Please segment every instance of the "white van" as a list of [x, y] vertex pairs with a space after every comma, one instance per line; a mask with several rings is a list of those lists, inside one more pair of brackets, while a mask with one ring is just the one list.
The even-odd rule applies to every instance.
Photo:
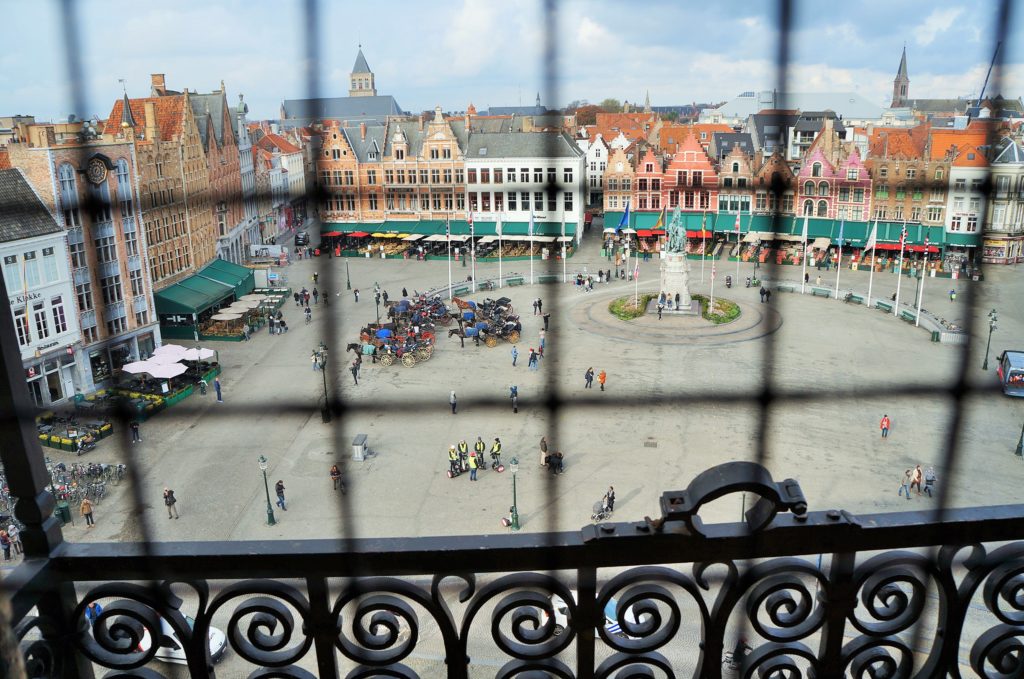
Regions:
[[[556, 636], [562, 634], [568, 626], [568, 605], [558, 594], [554, 594], [550, 597], [554, 613], [554, 632]], [[627, 637], [616, 620], [615, 615], [618, 604], [616, 599], [612, 598], [606, 605], [604, 611], [605, 620], [604, 625], [606, 631], [613, 636]], [[631, 606], [625, 613], [625, 619], [631, 624], [636, 624], [636, 620]], [[574, 602], [578, 600], [578, 594], [576, 590], [570, 590]], [[542, 611], [542, 622], [547, 623], [547, 612]], [[595, 636], [599, 634], [595, 629]]]
[[[185, 653], [181, 641], [176, 633], [166, 620], [161, 618], [161, 631], [159, 647], [155, 655], [155, 659], [168, 663], [187, 664]], [[214, 663], [218, 662], [225, 652], [226, 648], [226, 636], [224, 632], [211, 626], [208, 633], [211, 658]], [[138, 650], [145, 652], [150, 648], [151, 642], [149, 630], [145, 629]], [[184, 616], [190, 627], [194, 627], [195, 620], [189, 616]]]

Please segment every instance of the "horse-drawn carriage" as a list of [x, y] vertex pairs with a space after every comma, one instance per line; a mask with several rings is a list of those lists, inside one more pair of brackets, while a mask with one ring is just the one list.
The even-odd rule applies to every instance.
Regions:
[[497, 300], [486, 299], [480, 304], [455, 297], [453, 302], [460, 312], [456, 315], [460, 328], [449, 330], [449, 337], [457, 336], [477, 339], [489, 347], [496, 347], [500, 338], [514, 344], [520, 340], [522, 327], [518, 316], [513, 313], [513, 308], [509, 299], [504, 297]]
[[411, 367], [417, 363], [429, 360], [432, 355], [435, 337], [432, 331], [422, 330], [418, 335], [410, 329], [403, 335], [395, 323], [379, 324], [370, 324], [361, 331], [359, 343], [348, 344], [348, 349], [371, 357], [386, 367], [400, 361], [405, 367]]

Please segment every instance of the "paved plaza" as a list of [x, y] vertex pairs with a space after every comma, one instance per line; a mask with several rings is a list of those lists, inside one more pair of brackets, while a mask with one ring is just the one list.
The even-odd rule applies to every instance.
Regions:
[[[345, 289], [345, 260], [321, 258], [293, 263], [286, 271], [291, 287], [310, 286], [313, 270], [340, 291], [327, 309], [317, 305], [309, 327], [291, 302], [283, 308], [291, 331], [278, 337], [259, 332], [247, 343], [219, 343], [225, 403], [197, 395], [142, 425], [143, 442], [125, 452], [121, 438], [106, 439], [89, 458], [102, 462], [127, 461], [147, 510], [138, 518], [131, 510], [129, 485], [116, 488], [96, 510], [97, 527], [87, 532], [79, 519], [65, 531], [70, 540], [136, 540], [144, 536], [158, 540], [221, 540], [494, 533], [512, 501], [512, 474], [481, 470], [478, 482], [445, 476], [447, 447], [461, 439], [503, 440], [505, 461], [519, 457], [518, 502], [524, 531], [575, 530], [588, 522], [592, 504], [613, 484], [618, 494], [616, 520], [637, 520], [656, 513], [661, 492], [685, 487], [696, 474], [719, 462], [756, 458], [760, 424], [756, 407], [741, 404], [632, 406], [634, 398], [693, 393], [738, 394], [760, 388], [768, 344], [774, 353], [773, 378], [781, 389], [818, 389], [828, 398], [856, 386], [872, 386], [879, 396], [773, 406], [766, 436], [768, 466], [776, 478], [797, 477], [813, 510], [837, 507], [859, 512], [928, 508], [935, 500], [897, 497], [898, 478], [906, 467], [935, 465], [939, 476], [952, 402], [939, 397], [887, 398], [886, 388], [909, 384], [948, 384], [958, 370], [959, 348], [931, 342], [928, 333], [876, 310], [809, 295], [776, 293], [769, 305], [760, 304], [757, 289], [716, 285], [716, 293], [738, 302], [744, 313], [732, 326], [698, 327], [698, 319], [646, 317], [626, 323], [606, 312], [609, 300], [634, 292], [634, 284], [615, 280], [584, 295], [571, 285], [506, 287], [524, 325], [518, 367], [512, 368], [508, 343], [489, 348], [440, 334], [433, 359], [411, 368], [364, 363], [360, 385], [354, 386], [347, 367], [352, 357], [332, 346], [329, 370], [345, 399], [372, 407], [324, 425], [316, 408], [323, 391], [322, 374], [311, 369], [310, 351], [327, 336], [327, 322], [338, 323], [340, 340], [354, 341], [360, 326], [376, 317], [372, 289], [376, 281], [393, 297], [448, 282], [446, 262], [349, 260], [352, 283], [363, 291], [359, 303]], [[971, 401], [952, 505], [1015, 502], [1022, 462], [1012, 454], [1021, 426], [1020, 403], [994, 393]], [[1013, 345], [1024, 326], [1020, 276], [1015, 268], [989, 267], [980, 310], [1000, 309], [992, 354]], [[949, 287], [964, 291], [966, 281], [927, 280], [924, 305], [952, 321], [963, 321], [965, 293], [951, 304]], [[265, 491], [256, 458], [269, 457], [269, 482], [285, 481], [289, 511], [275, 510], [277, 526], [267, 527]], [[530, 305], [540, 295], [553, 318], [540, 371], [528, 371], [525, 359], [543, 324]], [[566, 474], [554, 478], [539, 468], [538, 442], [543, 435], [566, 456]], [[568, 271], [603, 269], [598, 235], [589, 233]], [[729, 497], [706, 507], [706, 520], [738, 520], [741, 499]], [[374, 455], [365, 462], [352, 462], [350, 441], [357, 433], [367, 433]], [[346, 498], [332, 491], [327, 471], [334, 461], [343, 466], [350, 490]], [[590, 366], [608, 373], [607, 391], [583, 390], [583, 372]], [[554, 424], [541, 403], [550, 384], [567, 403]], [[164, 485], [176, 489], [182, 519], [169, 521], [160, 498]], [[520, 410], [479, 404], [482, 399], [506, 399], [511, 384], [519, 386]], [[640, 291], [656, 288], [658, 261], [640, 263]], [[896, 279], [886, 273], [875, 277], [874, 295], [889, 297]], [[843, 271], [842, 286], [867, 290], [866, 273]], [[982, 372], [979, 353], [968, 360], [973, 379], [995, 382], [994, 371]], [[701, 284], [699, 261], [691, 272], [696, 292], [708, 292], [710, 265]], [[881, 440], [877, 422], [887, 412], [894, 423], [890, 439]], [[780, 267], [762, 275], [797, 280], [799, 268]], [[528, 272], [528, 261], [505, 264], [505, 271]], [[496, 275], [497, 265], [480, 264], [479, 278]], [[450, 414], [448, 393], [458, 393], [459, 413]], [[464, 280], [469, 269], [453, 263], [453, 277]], [[910, 280], [905, 278], [902, 295], [914, 299]], [[579, 398], [600, 406], [573, 408]], [[743, 264], [740, 279], [752, 272]]]

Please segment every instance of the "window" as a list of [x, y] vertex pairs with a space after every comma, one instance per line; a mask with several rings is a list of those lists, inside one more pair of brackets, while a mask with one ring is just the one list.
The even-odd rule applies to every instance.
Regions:
[[508, 195], [508, 203], [507, 201], [509, 211], [517, 211], [517, 192], [509, 192]]
[[908, 168], [906, 171], [906, 178], [911, 180], [916, 178], [916, 169], [914, 168]]
[[966, 179], [962, 178], [954, 180], [954, 190], [959, 191], [966, 191]]
[[648, 180], [645, 178], [640, 178], [637, 182], [637, 191], [648, 191]]
[[345, 194], [345, 209], [350, 212], [354, 212], [356, 208], [355, 205], [355, 198], [353, 194]]
[[764, 192], [757, 192], [755, 200], [755, 209], [762, 211], [767, 208], [767, 194]]
[[822, 164], [819, 162], [815, 162], [812, 166], [812, 177], [821, 177], [822, 168]]
[[49, 283], [55, 282], [59, 279], [59, 274], [57, 261], [53, 247], [42, 249], [43, 261], [43, 275], [46, 282]]
[[404, 160], [405, 158], [405, 150], [403, 149], [395, 149], [395, 159], [398, 160]]
[[491, 199], [490, 201], [491, 193], [489, 192], [482, 192], [481, 195], [481, 207], [482, 211], [487, 212], [491, 211]]
[[915, 201], [921, 201], [923, 198], [923, 192], [919, 190], [914, 190], [912, 193], [912, 199]]
[[394, 194], [387, 193], [385, 197], [386, 209], [389, 210], [395, 210], [395, 205]]
[[504, 207], [504, 193], [500, 192], [496, 192], [494, 195], [494, 211], [499, 212], [503, 211]]
[[632, 183], [630, 178], [622, 178], [622, 190], [627, 191], [631, 190], [631, 185]]
[[136, 326], [142, 326], [148, 324], [148, 310], [143, 310], [135, 313], [135, 320]]
[[428, 184], [428, 170], [422, 168], [419, 173], [420, 177], [420, 184]]
[[440, 195], [436, 193], [432, 195], [432, 209], [435, 211], [440, 211], [441, 207], [441, 199]]
[[119, 274], [100, 279], [102, 297], [105, 305], [111, 305], [123, 300]]
[[731, 188], [733, 184], [733, 179], [730, 177], [727, 177], [723, 178], [723, 187], [726, 188]]
[[638, 200], [638, 205], [639, 209], [647, 209], [648, 205], [647, 206], [648, 201], [646, 196], [641, 196]]
[[490, 172], [489, 168], [481, 168], [480, 173], [480, 182], [485, 184], [490, 183]]
[[394, 171], [390, 169], [384, 170], [384, 183], [387, 185], [394, 184]]
[[477, 174], [476, 169], [470, 168], [472, 169], [467, 169], [467, 184], [477, 184]]
[[817, 216], [823, 217], [827, 215], [827, 205], [826, 201], [819, 201], [817, 205]]
[[937, 180], [942, 180], [944, 177], [944, 170], [941, 168], [936, 169], [936, 170], [934, 178]]
[[661, 179], [651, 179], [651, 191], [661, 191]]
[[962, 218], [959, 216], [954, 216], [951, 221], [951, 225], [950, 229], [953, 231], [960, 231], [962, 224]]
[[853, 194], [853, 203], [863, 203], [865, 196], [865, 190], [862, 188], [855, 188]]
[[[396, 180], [397, 184], [405, 184], [405, 173], [404, 169], [400, 169], [396, 171]], [[411, 178], [414, 182], [415, 177], [415, 173], [411, 173]]]
[[107, 331], [109, 335], [117, 335], [126, 332], [127, 328], [126, 318], [122, 316], [108, 321], [106, 325]]
[[972, 232], [976, 231], [978, 226], [978, 219], [977, 215], [969, 215], [967, 221], [967, 231]]
[[697, 187], [702, 186], [702, 175], [703, 175], [702, 171], [692, 171], [692, 186]]
[[969, 210], [977, 213], [980, 209], [980, 198], [976, 197], [971, 197], [969, 203]]
[[344, 170], [344, 184], [350, 186], [354, 185], [354, 174], [352, 170]]
[[942, 219], [942, 207], [929, 207], [927, 213], [927, 218], [929, 221], [936, 222]]
[[520, 173], [520, 183], [527, 183], [529, 180], [529, 168], [521, 168]]
[[527, 211], [531, 210], [530, 197], [530, 192], [521, 192], [522, 210]]
[[433, 184], [440, 184], [440, 169], [432, 169], [430, 172], [430, 182]]
[[818, 196], [827, 196], [829, 193], [829, 184], [823, 181], [818, 184]]
[[644, 171], [647, 173], [651, 173], [654, 171], [654, 167], [653, 163], [647, 163], [646, 162]]
[[859, 170], [856, 168], [849, 168], [847, 171], [847, 181], [857, 181], [859, 178]]
[[510, 184], [516, 182], [516, 172], [515, 168], [506, 168], [505, 176]]
[[133, 230], [124, 232], [124, 235], [126, 250], [128, 256], [138, 256], [139, 252], [137, 235], [135, 230]]
[[129, 270], [129, 275], [132, 294], [133, 297], [138, 297], [143, 295], [143, 285], [141, 269]]
[[943, 198], [943, 191], [942, 187], [934, 187], [931, 191], [929, 199], [931, 201], [941, 201]]
[[55, 334], [59, 334], [67, 331], [67, 324], [62, 296], [56, 296], [51, 298], [51, 311]]
[[660, 195], [653, 195], [651, 198], [651, 209], [660, 209]]
[[803, 192], [805, 195], [809, 195], [813, 196], [815, 193], [815, 187], [813, 182], [807, 180], [803, 187]]
[[534, 168], [534, 183], [543, 183], [543, 168]]
[[367, 170], [367, 183], [370, 185], [376, 185], [377, 179], [376, 170]]
[[963, 211], [964, 205], [964, 199], [959, 197], [954, 199], [953, 204], [953, 209], [956, 211]]
[[99, 263], [114, 262], [117, 258], [116, 245], [113, 237], [102, 237], [94, 240], [97, 253], [97, 259]]
[[978, 192], [982, 190], [983, 184], [983, 179], [971, 179], [971, 192]]
[[849, 202], [850, 196], [850, 191], [848, 187], [841, 187], [839, 191], [839, 201], [844, 202]]
[[369, 205], [369, 210], [375, 211], [378, 210], [378, 195], [374, 193], [370, 193], [368, 197]]
[[565, 184], [573, 184], [573, 168], [565, 168], [563, 172], [563, 179]]
[[534, 210], [540, 211], [544, 208], [543, 192], [539, 191], [534, 192], [533, 200]]
[[496, 168], [493, 170], [494, 178], [494, 183], [499, 184], [503, 183], [503, 172], [501, 168]]
[[687, 181], [687, 177], [688, 173], [685, 171], [677, 171], [677, 177], [676, 175], [677, 184], [681, 186], [686, 185]]
[[98, 185], [90, 184], [88, 189], [90, 201], [89, 208], [93, 222], [106, 222], [111, 220], [109, 185], [105, 182]]
[[618, 191], [618, 180], [615, 178], [608, 178], [608, 191]]
[[452, 184], [452, 169], [443, 169], [443, 180], [445, 184]]
[[460, 211], [465, 210], [465, 194], [460, 192], [456, 196], [456, 209]]
[[[794, 196], [788, 193], [783, 195], [783, 211], [791, 213], [794, 211]], [[774, 193], [772, 197], [774, 200]]]
[[36, 329], [36, 335], [39, 340], [45, 339], [50, 335], [45, 308], [44, 302], [38, 302], [33, 305], [33, 316]]
[[449, 148], [446, 148], [442, 149], [442, 158], [446, 159], [450, 159], [451, 157], [451, 149]]
[[430, 196], [427, 194], [421, 194], [419, 199], [420, 205], [420, 209], [423, 211], [428, 211], [430, 208]]
[[463, 169], [455, 169], [455, 184], [463, 184], [464, 180]]
[[1010, 177], [1005, 175], [996, 177], [996, 192], [999, 197], [1005, 197], [1009, 190], [1010, 186]]
[[39, 286], [41, 282], [39, 261], [36, 257], [36, 251], [24, 253], [24, 272], [26, 288], [30, 289]]
[[893, 218], [897, 220], [903, 219], [903, 207], [898, 205], [894, 207]]
[[429, 152], [429, 155], [430, 159], [438, 159], [439, 157], [439, 149], [437, 148], [431, 148]]
[[95, 326], [91, 326], [89, 327], [83, 328], [82, 332], [83, 336], [83, 340], [85, 344], [89, 344], [97, 342], [99, 338], [97, 330]]
[[921, 207], [912, 207], [911, 211], [911, 215], [910, 219], [913, 221], [920, 221], [921, 213]]
[[341, 150], [336, 148], [331, 151], [333, 161], [334, 160], [339, 160], [341, 157]]
[[17, 255], [4, 256], [4, 266], [3, 273], [8, 293], [16, 293], [22, 291], [22, 280], [17, 263]]
[[692, 209], [694, 206], [694, 193], [691, 191], [686, 191], [684, 194], [684, 208], [688, 209]]
[[735, 173], [739, 172], [739, 163], [737, 162], [733, 162], [732, 165], [732, 172]]
[[26, 347], [30, 342], [29, 324], [25, 308], [21, 308], [14, 311], [14, 318], [19, 344]]

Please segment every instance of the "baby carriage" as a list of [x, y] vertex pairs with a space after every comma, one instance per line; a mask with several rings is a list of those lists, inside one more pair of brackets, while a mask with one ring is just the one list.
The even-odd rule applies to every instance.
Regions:
[[604, 498], [594, 503], [591, 519], [595, 523], [606, 520], [611, 517], [613, 510], [608, 506], [607, 497], [606, 495]]

